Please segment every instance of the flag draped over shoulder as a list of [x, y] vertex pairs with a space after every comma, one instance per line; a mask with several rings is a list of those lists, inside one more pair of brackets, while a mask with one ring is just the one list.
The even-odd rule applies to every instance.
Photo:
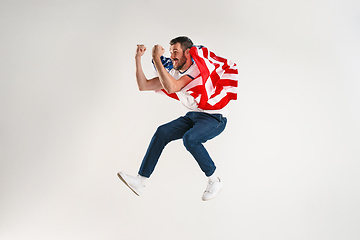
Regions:
[[[203, 46], [193, 46], [190, 50], [191, 56], [197, 65], [200, 71], [200, 75], [193, 80], [196, 84], [191, 84], [190, 88], [185, 85], [186, 92], [193, 96], [195, 100], [198, 104], [198, 108], [205, 110], [219, 110], [226, 106], [230, 100], [237, 100], [237, 91], [238, 81], [237, 76], [238, 72], [236, 63], [234, 63], [222, 57], [218, 56]], [[168, 58], [162, 57], [162, 63], [167, 70], [172, 69], [172, 61]], [[169, 94], [164, 90], [161, 91], [174, 99], [180, 100], [175, 93]]]

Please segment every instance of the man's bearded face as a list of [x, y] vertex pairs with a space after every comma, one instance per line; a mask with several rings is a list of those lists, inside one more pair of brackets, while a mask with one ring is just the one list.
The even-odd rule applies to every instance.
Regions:
[[170, 52], [171, 56], [170, 57], [172, 61], [174, 69], [177, 70], [181, 70], [186, 63], [187, 60], [185, 56], [184, 52], [181, 47], [181, 45], [180, 43], [176, 43], [176, 44], [170, 46]]
[[185, 56], [184, 55], [183, 53], [179, 60], [178, 58], [172, 59], [174, 69], [177, 70], [181, 70], [185, 64], [187, 60]]

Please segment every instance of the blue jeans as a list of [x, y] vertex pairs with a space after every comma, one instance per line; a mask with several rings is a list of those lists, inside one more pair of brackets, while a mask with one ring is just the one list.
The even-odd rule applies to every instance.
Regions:
[[145, 177], [150, 177], [164, 148], [169, 142], [180, 139], [182, 138], [185, 147], [193, 156], [206, 176], [211, 176], [214, 172], [216, 168], [214, 163], [203, 145], [206, 141], [215, 137], [221, 133], [225, 128], [227, 121], [221, 114], [210, 114], [199, 112], [189, 112], [184, 116], [158, 127], [150, 143], [140, 168], [138, 174]]

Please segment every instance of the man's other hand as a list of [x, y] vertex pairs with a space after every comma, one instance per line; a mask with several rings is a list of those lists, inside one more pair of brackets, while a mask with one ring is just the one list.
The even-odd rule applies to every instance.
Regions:
[[143, 56], [146, 50], [146, 47], [142, 44], [138, 44], [137, 46], [136, 53], [135, 57], [139, 57]]
[[152, 57], [155, 58], [159, 58], [164, 54], [165, 50], [161, 45], [154, 45], [153, 49], [152, 50]]

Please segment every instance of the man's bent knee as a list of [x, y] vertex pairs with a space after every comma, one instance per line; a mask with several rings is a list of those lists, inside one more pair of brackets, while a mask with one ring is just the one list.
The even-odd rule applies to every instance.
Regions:
[[190, 134], [185, 134], [183, 137], [183, 143], [186, 149], [188, 149], [188, 150], [199, 145], [198, 139], [196, 139]]

